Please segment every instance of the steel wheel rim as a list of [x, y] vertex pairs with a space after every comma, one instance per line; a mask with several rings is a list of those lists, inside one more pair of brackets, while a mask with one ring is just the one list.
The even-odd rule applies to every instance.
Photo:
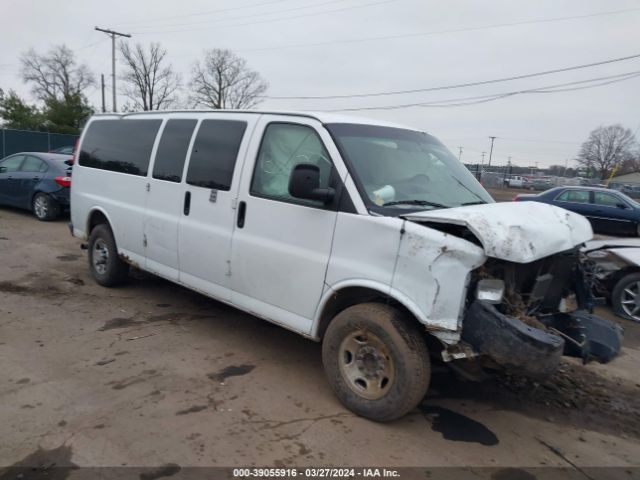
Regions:
[[34, 211], [36, 215], [38, 218], [42, 218], [46, 217], [48, 209], [48, 207], [47, 203], [45, 199], [42, 195], [40, 195], [35, 199], [34, 206]]
[[92, 255], [92, 260], [94, 269], [98, 274], [103, 275], [107, 272], [107, 264], [109, 257], [109, 251], [105, 241], [102, 239], [97, 239], [94, 244]]
[[368, 331], [359, 330], [351, 333], [341, 342], [338, 353], [339, 357], [340, 372], [350, 389], [360, 396], [370, 400], [378, 400], [387, 394], [393, 383], [395, 375], [394, 363], [387, 347], [379, 337]]
[[623, 290], [620, 298], [622, 309], [628, 317], [640, 322], [640, 281], [628, 285]]

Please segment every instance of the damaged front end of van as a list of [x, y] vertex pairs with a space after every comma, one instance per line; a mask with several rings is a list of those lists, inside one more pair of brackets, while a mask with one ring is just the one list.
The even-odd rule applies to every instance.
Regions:
[[[535, 377], [544, 377], [554, 373], [563, 355], [581, 358], [584, 363], [594, 360], [605, 364], [616, 357], [620, 349], [622, 330], [615, 324], [593, 315], [593, 308], [599, 301], [592, 296], [592, 280], [580, 263], [580, 246], [592, 238], [592, 231], [587, 219], [559, 208], [528, 201], [526, 204], [499, 203], [420, 212], [403, 215], [406, 222], [399, 270], [410, 268], [411, 249], [422, 235], [416, 228], [425, 227], [444, 235], [444, 247], [432, 257], [428, 269], [436, 284], [431, 295], [426, 328], [445, 345], [441, 356], [456, 369], [470, 377], [482, 375], [486, 368], [503, 370]], [[458, 300], [458, 314], [454, 326], [451, 317], [451, 307]], [[452, 286], [461, 281], [460, 274], [467, 267], [462, 290]]]

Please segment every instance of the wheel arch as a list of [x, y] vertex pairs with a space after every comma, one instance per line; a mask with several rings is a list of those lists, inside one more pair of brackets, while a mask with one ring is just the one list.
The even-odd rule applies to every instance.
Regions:
[[428, 323], [428, 319], [414, 303], [400, 292], [378, 283], [369, 281], [347, 281], [334, 285], [327, 290], [321, 300], [309, 335], [316, 340], [321, 340], [331, 320], [339, 313], [349, 307], [360, 303], [371, 302], [382, 302], [391, 304], [403, 311], [411, 318], [423, 326]]
[[113, 229], [111, 220], [106, 212], [102, 208], [98, 207], [92, 207], [89, 212], [87, 217], [86, 230], [86, 237], [88, 238], [94, 228], [98, 225], [103, 224], [107, 224], [113, 232]]

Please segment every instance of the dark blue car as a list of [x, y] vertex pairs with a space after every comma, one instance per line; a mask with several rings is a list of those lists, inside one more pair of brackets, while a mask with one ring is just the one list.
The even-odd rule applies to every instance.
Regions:
[[515, 197], [514, 201], [535, 201], [545, 203], [564, 208], [587, 217], [591, 224], [594, 231], [614, 234], [640, 236], [640, 204], [621, 192], [609, 189], [592, 187], [572, 186], [565, 186], [551, 189], [536, 195], [521, 194]]
[[71, 179], [72, 155], [48, 153], [25, 152], [8, 156], [0, 161], [0, 205], [7, 205], [32, 211], [39, 220], [47, 221], [57, 218], [61, 212], [69, 209], [69, 198]]

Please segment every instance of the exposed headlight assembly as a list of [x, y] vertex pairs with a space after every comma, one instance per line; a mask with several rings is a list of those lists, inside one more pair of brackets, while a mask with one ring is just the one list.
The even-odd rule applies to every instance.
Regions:
[[476, 298], [481, 301], [492, 304], [498, 304], [502, 302], [505, 288], [504, 281], [497, 279], [482, 279], [477, 283]]

